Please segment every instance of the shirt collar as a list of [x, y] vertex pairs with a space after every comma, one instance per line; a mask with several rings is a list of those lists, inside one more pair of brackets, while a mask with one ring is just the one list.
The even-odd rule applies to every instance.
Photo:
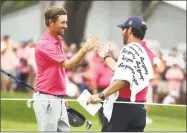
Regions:
[[142, 40], [138, 41], [138, 43], [139, 43], [143, 46], [147, 45], [146, 44], [146, 42]]
[[60, 40], [60, 42], [64, 39], [62, 37], [58, 35], [59, 41], [52, 37], [49, 33], [50, 32], [45, 31], [42, 37], [43, 38], [44, 38], [50, 41], [55, 44], [58, 44], [59, 42]]

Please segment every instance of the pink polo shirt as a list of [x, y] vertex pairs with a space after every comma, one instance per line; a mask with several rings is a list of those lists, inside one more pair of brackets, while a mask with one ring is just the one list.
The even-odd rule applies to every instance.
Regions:
[[111, 78], [112, 78], [113, 73], [107, 65], [105, 64], [104, 63], [101, 59], [100, 61], [98, 61], [95, 67], [95, 72], [94, 76], [95, 75], [94, 77], [98, 88], [105, 88], [109, 86]]
[[166, 78], [168, 81], [168, 86], [169, 90], [178, 89], [180, 89], [182, 84], [182, 82], [184, 78], [184, 74], [181, 69], [182, 68], [172, 66], [171, 68], [167, 70], [166, 74]]
[[51, 94], [58, 95], [64, 95], [66, 94], [65, 75], [65, 69], [58, 64], [66, 59], [62, 46], [62, 39], [59, 35], [59, 40], [54, 39], [50, 34], [46, 31], [41, 37], [39, 41], [37, 43], [35, 49], [35, 55], [37, 68], [38, 74], [37, 72], [36, 82], [36, 86], [35, 90]]
[[[146, 52], [150, 60], [152, 65], [154, 64], [154, 58], [155, 56], [151, 50], [146, 46], [146, 42], [142, 41], [138, 42], [142, 45]], [[136, 94], [136, 100], [137, 102], [146, 101], [146, 97], [148, 89], [148, 86], [143, 89], [143, 90]], [[130, 99], [131, 93], [130, 86], [127, 88], [123, 88], [119, 90], [119, 97], [124, 98]]]

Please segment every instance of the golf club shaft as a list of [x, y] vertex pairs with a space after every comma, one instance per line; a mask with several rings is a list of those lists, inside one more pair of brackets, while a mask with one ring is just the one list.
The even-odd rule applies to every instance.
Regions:
[[30, 89], [34, 91], [35, 91], [33, 87], [27, 84], [22, 81], [21, 81], [12, 75], [4, 71], [5, 70], [0, 69], [0, 71], [4, 74], [17, 81], [22, 84], [23, 84]]
[[[21, 81], [12, 75], [8, 73], [1, 69], [0, 68], [1, 73], [2, 73], [6, 75], [15, 80], [24, 85], [35, 92], [34, 88], [31, 86], [27, 84], [22, 81]], [[92, 125], [90, 121], [86, 120], [86, 129], [88, 130]], [[72, 108], [69, 106], [66, 107], [66, 108], [68, 112], [68, 108]]]

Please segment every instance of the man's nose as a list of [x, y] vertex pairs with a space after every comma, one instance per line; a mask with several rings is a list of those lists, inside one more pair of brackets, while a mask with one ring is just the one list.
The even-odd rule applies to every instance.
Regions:
[[68, 27], [66, 23], [64, 26], [64, 28], [67, 28]]

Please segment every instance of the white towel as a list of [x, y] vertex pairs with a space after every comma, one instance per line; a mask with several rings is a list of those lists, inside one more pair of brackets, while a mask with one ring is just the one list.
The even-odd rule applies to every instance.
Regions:
[[[123, 47], [118, 58], [117, 64], [116, 65], [116, 69], [112, 78], [111, 82], [115, 81], [116, 80], [125, 80], [129, 82], [130, 83], [131, 95], [131, 99], [130, 97], [131, 102], [135, 102], [136, 100], [136, 94], [143, 90], [143, 89], [149, 85], [149, 80], [153, 78], [153, 70], [152, 65], [148, 56], [144, 48], [138, 43], [131, 43]], [[118, 99], [119, 91], [113, 94], [108, 97], [108, 101], [111, 101], [109, 102], [108, 103], [106, 99], [104, 102], [103, 107], [104, 108], [103, 112], [108, 121], [109, 122], [111, 118], [113, 107], [114, 102], [111, 102], [112, 101], [116, 101], [117, 97]]]

